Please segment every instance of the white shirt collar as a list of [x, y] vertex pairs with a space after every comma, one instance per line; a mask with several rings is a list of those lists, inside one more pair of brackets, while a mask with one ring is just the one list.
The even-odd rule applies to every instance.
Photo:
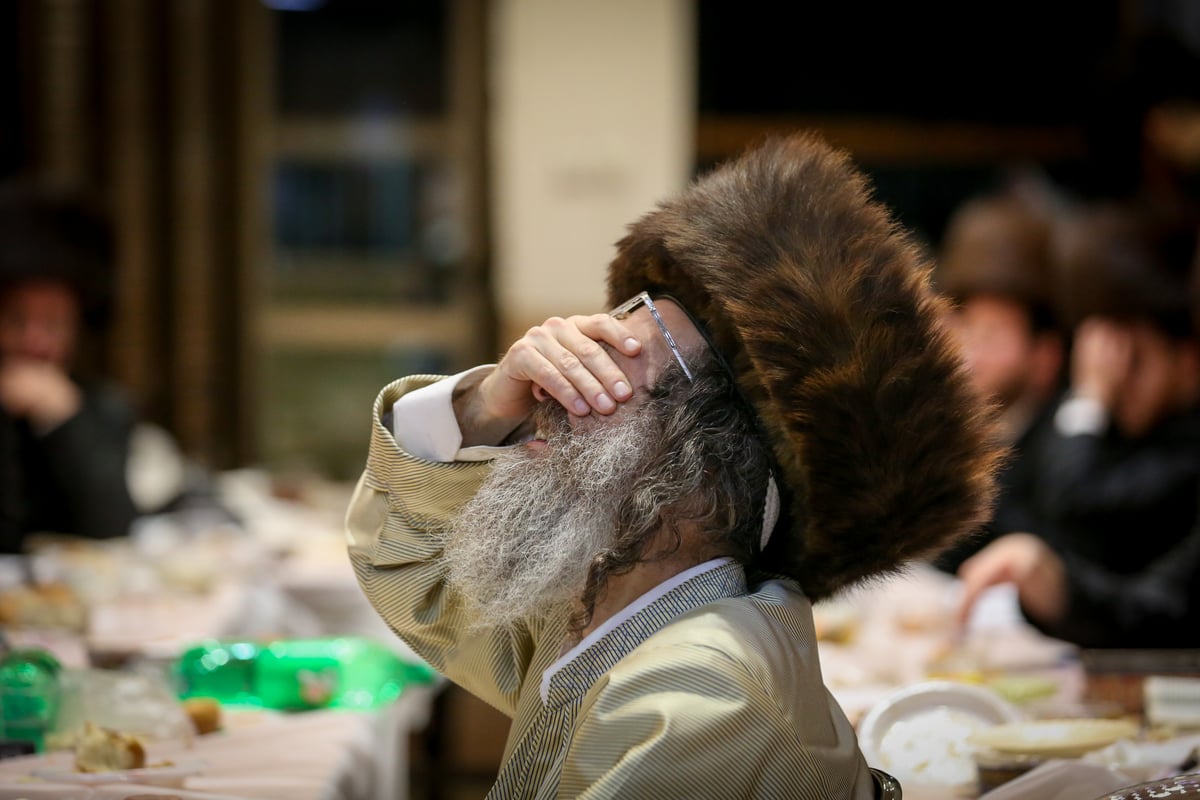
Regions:
[[694, 566], [669, 578], [648, 591], [606, 620], [544, 671], [540, 686], [540, 693], [543, 704], [547, 701], [550, 681], [555, 674], [578, 656], [621, 624], [672, 590], [695, 577], [730, 563], [734, 560], [727, 557], [721, 557]]

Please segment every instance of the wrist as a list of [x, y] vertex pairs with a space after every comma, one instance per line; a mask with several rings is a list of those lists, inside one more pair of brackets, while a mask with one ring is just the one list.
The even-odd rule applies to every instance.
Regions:
[[1110, 415], [1108, 407], [1100, 400], [1090, 394], [1073, 392], [1059, 407], [1054, 418], [1055, 427], [1062, 436], [1090, 435], [1098, 435], [1104, 432], [1109, 425]]
[[495, 396], [494, 382], [501, 379], [497, 369], [467, 374], [456, 386], [452, 395], [452, 405], [461, 433], [463, 447], [498, 445], [528, 417], [528, 412], [521, 414], [512, 414], [495, 408], [489, 400]]
[[1019, 594], [1022, 607], [1031, 618], [1044, 625], [1056, 625], [1061, 623], [1065, 616], [1067, 605], [1067, 595], [1066, 578], [1062, 562], [1054, 558], [1042, 564], [1031, 580], [1021, 587]]

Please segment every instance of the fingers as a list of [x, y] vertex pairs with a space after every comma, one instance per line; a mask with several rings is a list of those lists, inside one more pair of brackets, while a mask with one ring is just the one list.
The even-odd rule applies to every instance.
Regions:
[[52, 365], [38, 362], [19, 362], [6, 365], [0, 372], [0, 406], [14, 416], [27, 418], [47, 427], [51, 427], [75, 415], [81, 403], [81, 396], [77, 387], [62, 370]]
[[1093, 397], [1111, 410], [1121, 386], [1128, 378], [1132, 368], [1134, 347], [1130, 332], [1110, 321], [1100, 318], [1091, 318], [1081, 323], [1077, 331], [1074, 351], [1072, 355], [1072, 380], [1074, 389], [1078, 394]]
[[593, 411], [609, 415], [617, 409], [618, 403], [629, 399], [633, 393], [629, 379], [615, 361], [606, 346], [627, 357], [634, 357], [640, 353], [641, 345], [624, 324], [606, 314], [565, 318], [554, 317], [531, 329], [508, 350], [499, 367], [500, 378], [507, 379], [509, 392], [522, 391], [527, 402], [552, 398], [573, 414], [583, 416]]
[[532, 384], [576, 415], [583, 416], [594, 410], [602, 414], [609, 414], [616, 410], [617, 403], [628, 399], [632, 393], [628, 379], [601, 342], [605, 343], [623, 353], [636, 352], [638, 347], [619, 322], [606, 315], [594, 315], [590, 317], [552, 318], [531, 330], [522, 341], [525, 346], [518, 352], [525, 357], [519, 364]]
[[962, 594], [959, 604], [957, 616], [960, 627], [968, 622], [972, 611], [981, 594], [987, 589], [998, 584], [1020, 582], [1032, 544], [1028, 540], [1034, 538], [1026, 534], [1009, 534], [999, 538], [962, 563], [958, 571], [958, 576], [962, 583]]
[[1066, 581], [1062, 577], [1063, 569], [1061, 560], [1043, 540], [1031, 533], [1019, 532], [1004, 535], [992, 542], [962, 564], [957, 573], [962, 582], [963, 592], [958, 611], [959, 625], [965, 625], [978, 598], [989, 587], [1003, 583], [1015, 583], [1022, 608], [1037, 611], [1035, 615], [1050, 619], [1049, 613], [1062, 607]]
[[963, 589], [956, 616], [959, 627], [967, 625], [974, 607], [981, 594], [989, 587], [1014, 580], [1010, 566], [1005, 560], [991, 557], [985, 550], [963, 563], [958, 572]]

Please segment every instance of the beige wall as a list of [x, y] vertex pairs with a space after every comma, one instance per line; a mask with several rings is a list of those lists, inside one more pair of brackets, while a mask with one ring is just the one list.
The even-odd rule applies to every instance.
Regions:
[[694, 8], [691, 0], [500, 0], [493, 4], [490, 85], [494, 274], [502, 345], [544, 317], [601, 310], [605, 269], [626, 226], [686, 183], [693, 163], [695, 112]]

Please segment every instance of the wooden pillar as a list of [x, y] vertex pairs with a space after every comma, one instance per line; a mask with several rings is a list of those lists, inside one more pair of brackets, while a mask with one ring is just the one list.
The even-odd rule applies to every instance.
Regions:
[[487, 166], [487, 142], [488, 116], [486, 82], [488, 57], [486, 0], [454, 0], [449, 4], [447, 89], [451, 150], [447, 163], [453, 165], [455, 176], [455, 200], [458, 205], [456, 216], [461, 226], [464, 248], [462, 268], [468, 288], [460, 294], [470, 307], [469, 316], [475, 322], [474, 340], [475, 355], [482, 359], [491, 359], [496, 351], [498, 335], [489, 267], [490, 235], [487, 208], [489, 185]]
[[38, 37], [36, 71], [38, 84], [37, 157], [37, 178], [47, 184], [78, 190], [86, 186], [87, 142], [81, 140], [88, 129], [84, 91], [84, 77], [91, 41], [87, 34], [87, 10], [82, 0], [45, 0], [36, 7], [39, 13], [35, 25]]
[[212, 403], [216, 379], [214, 313], [215, 294], [212, 231], [212, 171], [227, 166], [216, 164], [213, 151], [210, 89], [212, 48], [211, 7], [205, 0], [173, 0], [168, 6], [168, 36], [172, 44], [168, 69], [170, 74], [168, 200], [171, 211], [169, 257], [172, 281], [171, 362], [168, 366], [176, 434], [188, 452], [205, 464], [210, 464], [214, 453], [215, 422]]
[[161, 284], [162, 253], [158, 246], [152, 185], [156, 150], [152, 116], [153, 104], [151, 78], [153, 71], [149, 45], [148, 0], [111, 0], [105, 6], [108, 15], [105, 22], [112, 43], [108, 51], [106, 91], [110, 187], [108, 193], [116, 237], [117, 266], [110, 361], [114, 377], [138, 400], [143, 412], [155, 415], [164, 409], [160, 368], [167, 360], [166, 343], [162, 334], [162, 304], [156, 301], [155, 287]]
[[228, 396], [227, 418], [237, 422], [230, 434], [233, 464], [254, 463], [258, 457], [256, 422], [258, 416], [255, 373], [263, 353], [256, 323], [263, 298], [264, 273], [271, 260], [270, 214], [267, 191], [274, 113], [274, 24], [263, 3], [232, 0], [233, 51], [238, 57], [224, 81], [232, 100], [231, 173], [234, 179], [229, 197], [229, 223], [233, 231], [232, 271], [227, 276], [234, 300], [227, 311], [234, 335], [229, 342], [228, 368], [233, 386]]

